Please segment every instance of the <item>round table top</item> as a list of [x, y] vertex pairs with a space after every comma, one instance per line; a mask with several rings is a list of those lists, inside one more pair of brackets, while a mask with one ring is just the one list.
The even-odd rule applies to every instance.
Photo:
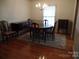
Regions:
[[46, 28], [55, 27], [53, 25], [49, 24], [39, 24], [39, 28]]

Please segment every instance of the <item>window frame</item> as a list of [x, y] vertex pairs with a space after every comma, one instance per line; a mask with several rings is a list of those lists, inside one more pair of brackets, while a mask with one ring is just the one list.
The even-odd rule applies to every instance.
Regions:
[[[51, 17], [51, 18], [54, 17], [54, 24], [56, 20], [56, 12], [57, 12], [57, 8], [56, 8], [56, 5], [48, 5], [50, 7], [50, 6], [55, 6], [55, 16], [45, 16], [43, 15], [43, 11], [42, 11], [43, 18], [41, 19], [45, 20], [44, 17]], [[44, 10], [44, 9], [43, 9]]]

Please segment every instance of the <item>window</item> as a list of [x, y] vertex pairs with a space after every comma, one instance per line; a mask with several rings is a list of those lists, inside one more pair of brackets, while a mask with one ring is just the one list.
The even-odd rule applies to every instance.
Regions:
[[54, 6], [49, 6], [43, 9], [43, 20], [47, 19], [45, 20], [47, 20], [47, 24], [49, 25], [53, 25], [54, 26], [55, 21], [55, 17], [56, 7]]

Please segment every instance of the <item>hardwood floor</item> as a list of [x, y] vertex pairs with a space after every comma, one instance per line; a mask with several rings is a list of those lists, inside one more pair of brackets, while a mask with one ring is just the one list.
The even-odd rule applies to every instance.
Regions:
[[16, 40], [16, 39], [8, 41], [7, 43], [0, 43], [0, 59], [73, 59], [72, 54], [73, 48], [72, 50], [73, 46], [73, 40], [69, 37], [71, 36], [67, 36], [67, 44], [66, 49], [60, 49], [54, 48], [43, 46], [39, 44], [35, 44], [31, 42], [26, 42], [22, 40]]

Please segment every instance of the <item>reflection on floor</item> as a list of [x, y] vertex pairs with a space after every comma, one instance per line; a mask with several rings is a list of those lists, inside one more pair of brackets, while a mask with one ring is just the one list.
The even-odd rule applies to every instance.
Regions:
[[31, 42], [27, 42], [24, 40], [19, 40], [17, 39], [16, 41], [16, 39], [8, 41], [7, 43], [0, 43], [0, 59], [73, 59], [72, 52], [73, 48], [72, 50], [73, 46], [73, 40], [69, 37], [71, 36], [67, 36], [67, 41], [66, 42], [67, 44], [65, 49], [62, 49], [50, 47], [45, 46]]

